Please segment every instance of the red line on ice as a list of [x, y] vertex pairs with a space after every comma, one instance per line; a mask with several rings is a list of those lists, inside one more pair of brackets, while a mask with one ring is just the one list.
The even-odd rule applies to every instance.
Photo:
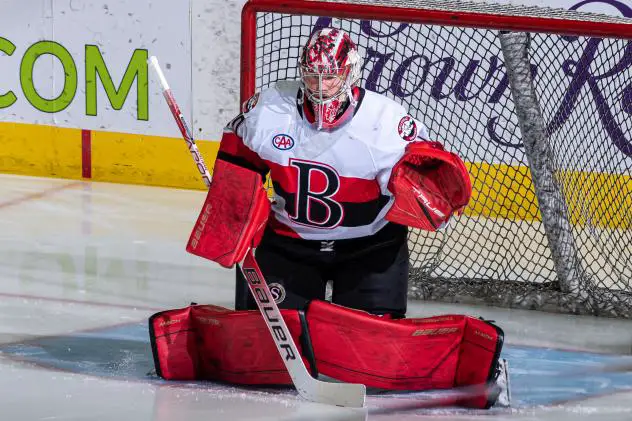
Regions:
[[87, 301], [68, 299], [22, 294], [4, 293], [0, 292], [0, 297], [4, 297], [22, 299], [36, 300], [72, 304], [77, 304], [91, 306], [132, 309], [154, 311], [154, 312], [164, 310], [164, 308], [158, 308], [139, 305], [124, 304], [106, 303], [101, 302]]
[[32, 200], [38, 199], [52, 194], [68, 188], [74, 187], [81, 184], [80, 180], [70, 183], [48, 189], [17, 198], [4, 202], [0, 202], [0, 208], [4, 208], [16, 205]]

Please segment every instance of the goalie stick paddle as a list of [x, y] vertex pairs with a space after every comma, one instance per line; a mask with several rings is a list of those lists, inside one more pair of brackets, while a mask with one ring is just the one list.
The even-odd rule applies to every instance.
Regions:
[[[290, 376], [300, 396], [310, 401], [348, 407], [363, 407], [366, 394], [366, 388], [364, 384], [333, 383], [321, 381], [312, 377], [308, 371], [293, 340], [288, 328], [272, 295], [250, 248], [240, 266], [247, 283], [280, 354]], [[211, 178], [205, 163], [196, 146], [190, 130], [178, 106], [155, 56], [151, 56], [148, 61], [152, 66], [157, 74], [162, 88], [163, 94], [200, 173], [207, 187], [210, 187]]]
[[250, 248], [241, 266], [243, 274], [271, 333], [296, 388], [300, 395], [311, 401], [348, 407], [363, 407], [366, 393], [366, 385], [358, 384], [324, 382], [313, 378], [308, 371], [274, 300]]

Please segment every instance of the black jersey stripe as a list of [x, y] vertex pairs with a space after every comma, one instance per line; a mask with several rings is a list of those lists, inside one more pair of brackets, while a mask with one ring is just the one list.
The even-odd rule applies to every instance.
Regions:
[[264, 181], [268, 172], [268, 169], [263, 169], [259, 168], [245, 158], [240, 156], [230, 154], [224, 151], [220, 150], [217, 155], [217, 159], [221, 159], [222, 160], [244, 168], [249, 169], [258, 173], [263, 177]]

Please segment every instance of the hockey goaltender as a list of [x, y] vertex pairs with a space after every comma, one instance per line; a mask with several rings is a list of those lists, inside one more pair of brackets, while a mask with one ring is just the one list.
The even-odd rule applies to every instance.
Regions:
[[[315, 32], [304, 47], [299, 62], [300, 80], [279, 82], [249, 99], [224, 131], [207, 198], [189, 241], [187, 251], [232, 268], [253, 248], [262, 275], [281, 313], [291, 339], [280, 326], [265, 328], [275, 319], [264, 309], [259, 313], [253, 294], [266, 304], [266, 296], [254, 287], [250, 294], [247, 285], [253, 269], [238, 270], [235, 310], [209, 305], [197, 305], [156, 313], [149, 321], [156, 371], [164, 379], [189, 380], [215, 380], [244, 385], [292, 385], [284, 360], [297, 358], [292, 349], [296, 349], [313, 376], [324, 375], [341, 381], [392, 390], [419, 390], [442, 389], [497, 382], [506, 372], [500, 354], [503, 343], [503, 330], [488, 321], [461, 315], [444, 315], [428, 318], [405, 318], [409, 265], [407, 227], [433, 231], [444, 229], [451, 217], [465, 208], [471, 196], [470, 177], [462, 160], [429, 137], [426, 127], [392, 99], [359, 87], [361, 60], [356, 46], [347, 32], [326, 27]], [[499, 388], [490, 388], [488, 393], [460, 400], [455, 404], [475, 408], [488, 408], [497, 403]], [[270, 203], [262, 183], [268, 173], [275, 192]], [[332, 281], [331, 302], [325, 300], [327, 281]]]

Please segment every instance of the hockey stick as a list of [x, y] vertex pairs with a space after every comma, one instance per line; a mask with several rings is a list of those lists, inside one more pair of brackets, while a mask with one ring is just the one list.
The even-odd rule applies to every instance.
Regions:
[[363, 407], [367, 388], [362, 384], [336, 383], [325, 382], [313, 378], [307, 369], [301, 357], [288, 329], [274, 300], [250, 248], [241, 266], [243, 274], [271, 333], [288, 371], [299, 394], [308, 400], [316, 402], [348, 407]]
[[494, 389], [493, 385], [480, 384], [478, 385], [467, 386], [444, 390], [438, 395], [421, 398], [397, 398], [402, 402], [390, 402], [378, 407], [364, 408], [360, 411], [349, 412], [349, 411], [327, 414], [317, 418], [313, 415], [299, 415], [296, 417], [288, 418], [288, 421], [313, 421], [316, 419], [325, 419], [329, 421], [367, 421], [371, 420], [373, 416], [385, 415], [387, 416], [419, 410], [445, 408], [458, 406], [459, 401], [481, 397]]
[[[460, 401], [482, 397], [498, 390], [499, 386], [494, 383], [483, 384], [460, 387], [446, 390], [438, 396], [431, 396], [422, 400], [414, 399], [403, 399], [399, 402], [377, 408], [368, 409], [368, 415], [383, 415], [425, 409], [429, 409], [454, 406]], [[575, 370], [565, 370], [548, 373], [541, 377], [563, 377], [567, 378], [582, 377], [609, 373], [614, 374], [632, 373], [632, 362], [629, 361], [624, 363], [607, 364], [585, 369]]]
[[[368, 421], [373, 416], [385, 415], [389, 416], [419, 410], [429, 410], [457, 406], [460, 401], [482, 397], [495, 390], [497, 386], [492, 383], [473, 385], [435, 391], [440, 393], [421, 398], [408, 397], [388, 399], [387, 394], [379, 399], [384, 401], [377, 407], [366, 408], [361, 412], [345, 412], [326, 416], [327, 421]], [[542, 377], [578, 377], [608, 373], [632, 373], [632, 362], [625, 363], [607, 364], [586, 369], [557, 371], [546, 374]], [[315, 417], [307, 415], [299, 415], [290, 421], [313, 421]], [[396, 399], [400, 402], [392, 402]]]
[[180, 131], [195, 162], [198, 170], [207, 188], [210, 187], [211, 177], [204, 161], [197, 147], [193, 138], [192, 133], [187, 124], [186, 121], [177, 104], [169, 86], [155, 56], [151, 56], [147, 62], [152, 65], [157, 75], [161, 85], [163, 95]]
[[390, 414], [425, 409], [439, 408], [457, 406], [459, 402], [466, 400], [473, 399], [486, 396], [500, 388], [495, 383], [492, 383], [474, 385], [459, 387], [444, 390], [439, 396], [431, 396], [422, 400], [418, 399], [404, 399], [400, 402], [391, 404], [380, 408], [372, 408], [368, 410], [369, 415]]
[[[362, 384], [332, 383], [321, 381], [312, 377], [308, 371], [293, 340], [289, 330], [271, 294], [268, 286], [254, 257], [253, 251], [250, 247], [240, 267], [254, 298], [293, 382], [300, 396], [310, 401], [341, 406], [358, 407], [363, 407], [366, 394], [366, 387]], [[161, 84], [164, 97], [176, 121], [206, 185], [210, 187], [211, 178], [207, 168], [196, 146], [193, 138], [184, 118], [177, 105], [156, 58], [152, 56], [149, 61], [157, 74]]]

